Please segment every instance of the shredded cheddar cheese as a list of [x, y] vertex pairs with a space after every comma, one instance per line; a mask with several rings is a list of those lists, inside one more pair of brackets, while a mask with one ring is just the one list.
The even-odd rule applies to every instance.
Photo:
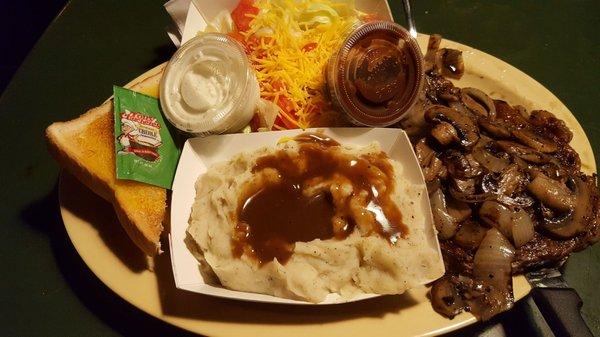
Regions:
[[324, 95], [324, 69], [329, 59], [339, 46], [348, 30], [358, 22], [360, 13], [355, 10], [352, 2], [339, 2], [327, 0], [258, 0], [252, 5], [259, 10], [257, 14], [250, 13], [245, 16], [252, 18], [248, 30], [239, 33], [257, 77], [261, 90], [261, 96], [279, 105], [281, 111], [275, 125], [276, 129], [306, 128], [317, 125], [319, 119], [325, 112], [327, 104]]

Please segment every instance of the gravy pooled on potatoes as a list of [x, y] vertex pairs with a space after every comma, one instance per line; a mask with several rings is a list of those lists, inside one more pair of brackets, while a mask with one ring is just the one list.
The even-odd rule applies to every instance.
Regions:
[[317, 239], [345, 238], [357, 228], [364, 235], [376, 233], [384, 237], [392, 244], [407, 234], [408, 228], [402, 222], [402, 214], [389, 195], [394, 189], [393, 169], [386, 154], [382, 152], [357, 156], [340, 152], [338, 142], [319, 134], [305, 133], [293, 139], [300, 144], [298, 155], [293, 155], [283, 150], [258, 158], [252, 170], [257, 178], [249, 181], [238, 203], [234, 241], [234, 254], [238, 257], [245, 253], [258, 259], [260, 263], [276, 259], [284, 264], [292, 254], [294, 242], [307, 242]]

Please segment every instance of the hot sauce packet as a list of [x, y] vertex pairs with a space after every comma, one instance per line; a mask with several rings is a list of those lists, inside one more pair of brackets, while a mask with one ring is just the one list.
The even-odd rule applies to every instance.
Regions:
[[133, 180], [158, 186], [167, 189], [171, 189], [172, 184], [181, 151], [178, 145], [177, 133], [170, 130], [162, 115], [158, 99], [114, 85], [114, 123], [116, 170], [117, 179]]

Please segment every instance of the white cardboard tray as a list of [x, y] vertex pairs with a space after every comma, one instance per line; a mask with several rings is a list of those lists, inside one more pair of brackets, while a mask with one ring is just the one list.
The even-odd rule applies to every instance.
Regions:
[[[174, 180], [171, 207], [171, 231], [169, 236], [172, 266], [176, 287], [183, 290], [226, 298], [259, 302], [298, 304], [313, 304], [313, 303], [280, 298], [268, 295], [236, 291], [206, 284], [198, 268], [198, 262], [187, 248], [184, 242], [188, 221], [196, 194], [195, 184], [199, 176], [203, 174], [211, 164], [228, 160], [234, 155], [241, 152], [252, 151], [265, 146], [274, 146], [281, 137], [291, 137], [306, 131], [298, 130], [289, 130], [244, 134], [231, 134], [189, 139], [185, 143]], [[319, 129], [342, 144], [365, 146], [376, 140], [380, 143], [381, 149], [404, 166], [404, 177], [411, 182], [420, 185], [425, 189], [425, 182], [410, 142], [404, 131], [390, 128], [325, 128]], [[437, 236], [435, 231], [427, 193], [421, 193], [421, 204], [427, 215], [423, 224], [427, 233], [429, 246], [438, 253], [439, 263], [443, 264]], [[343, 299], [337, 294], [329, 294], [325, 300], [318, 304], [329, 304], [351, 302], [379, 296], [375, 294], [365, 294], [349, 299]], [[435, 279], [421, 280], [421, 284], [429, 283]]]

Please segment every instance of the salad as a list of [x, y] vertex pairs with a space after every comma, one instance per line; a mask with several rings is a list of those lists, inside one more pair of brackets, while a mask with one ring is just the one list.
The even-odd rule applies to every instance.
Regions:
[[[212, 25], [212, 29], [231, 36], [243, 45], [259, 83], [261, 97], [277, 105], [279, 110], [274, 122], [273, 129], [278, 130], [304, 128], [327, 125], [335, 125], [336, 115], [324, 93], [325, 82], [323, 71], [330, 57], [339, 47], [345, 35], [350, 29], [363, 22], [372, 20], [373, 16], [357, 11], [353, 1], [340, 2], [328, 0], [274, 0], [242, 0], [231, 13], [222, 13]], [[256, 131], [259, 123], [254, 119], [250, 126]]]

